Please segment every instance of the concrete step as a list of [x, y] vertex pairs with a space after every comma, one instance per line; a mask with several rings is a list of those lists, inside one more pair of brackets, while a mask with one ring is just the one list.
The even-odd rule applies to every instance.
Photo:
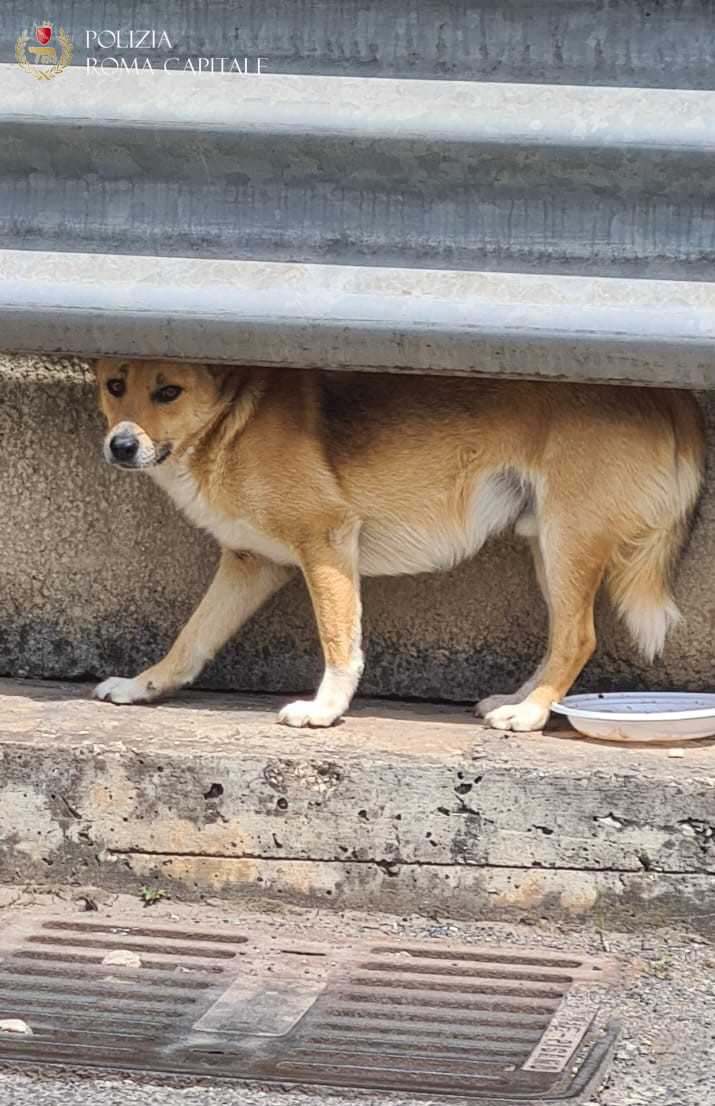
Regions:
[[[57, 17], [74, 42], [73, 65], [82, 66], [105, 58], [150, 59], [159, 66], [171, 55], [179, 65], [202, 56], [262, 58], [268, 72], [436, 78], [487, 81], [519, 81], [694, 88], [712, 88], [715, 65], [714, 11], [712, 0], [625, 0], [609, 4], [596, 0], [440, 0], [248, 0], [237, 6], [235, 0], [175, 0], [160, 17], [152, 5], [135, 5], [129, 10], [121, 0], [73, 0]], [[13, 62], [16, 39], [22, 28], [33, 29], [24, 0], [5, 0], [0, 28], [0, 60]], [[170, 44], [149, 52], [150, 38], [139, 41], [137, 33], [146, 28], [167, 32]], [[129, 28], [134, 29], [136, 48], [130, 47]]]
[[715, 386], [715, 284], [705, 283], [347, 266], [0, 250], [0, 321], [6, 346], [19, 351], [56, 353], [70, 347], [84, 355], [172, 357], [296, 368], [360, 369], [644, 384], [709, 389]]
[[690, 746], [675, 760], [667, 749], [621, 747], [588, 742], [561, 728], [542, 735], [507, 735], [487, 730], [458, 708], [361, 701], [342, 724], [328, 731], [288, 731], [275, 723], [276, 700], [191, 693], [154, 707], [117, 708], [90, 700], [88, 687], [68, 684], [2, 681], [0, 688], [0, 748], [4, 768], [0, 788], [0, 842], [3, 880], [92, 884], [126, 891], [148, 883], [184, 896], [215, 894], [287, 899], [301, 903], [486, 919], [556, 917], [640, 927], [685, 916], [693, 928], [712, 929], [715, 906], [712, 746]]
[[669, 279], [709, 279], [715, 257], [715, 206], [711, 186], [715, 148], [715, 92], [290, 76], [257, 78], [241, 86], [240, 95], [228, 95], [232, 77], [175, 73], [116, 73], [94, 78], [79, 68], [63, 74], [49, 99], [43, 82], [33, 82], [16, 66], [2, 66], [0, 118], [0, 239], [4, 248], [270, 260]]

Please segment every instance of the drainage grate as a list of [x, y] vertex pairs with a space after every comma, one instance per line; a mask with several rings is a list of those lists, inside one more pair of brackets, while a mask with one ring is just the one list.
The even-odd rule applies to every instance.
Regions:
[[243, 936], [179, 929], [49, 921], [32, 930], [11, 926], [3, 933], [0, 972], [0, 1018], [22, 1019], [32, 1028], [32, 1036], [0, 1034], [0, 1059], [107, 1069], [397, 1092], [500, 1103], [573, 1100], [590, 1090], [604, 1068], [615, 1040], [614, 1028], [599, 1028], [598, 1009], [614, 965], [605, 958], [568, 957], [548, 951], [494, 946], [458, 948], [445, 944], [312, 945], [271, 934]]

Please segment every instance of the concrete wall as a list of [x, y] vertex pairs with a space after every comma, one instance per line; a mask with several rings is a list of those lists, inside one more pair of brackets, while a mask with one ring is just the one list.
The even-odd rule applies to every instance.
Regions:
[[[217, 553], [211, 540], [189, 527], [145, 476], [112, 472], [101, 460], [102, 423], [96, 411], [90, 374], [79, 362], [6, 356], [0, 358], [0, 511], [3, 552], [0, 561], [0, 674], [90, 679], [111, 674], [131, 675], [160, 657], [191, 610], [210, 577]], [[447, 575], [366, 581], [364, 592], [367, 666], [362, 688], [370, 694], [465, 699], [510, 689], [530, 672], [543, 646], [545, 614], [525, 547], [508, 539], [492, 542], [476, 560]], [[715, 606], [713, 576], [715, 553], [715, 485], [710, 484], [680, 572], [676, 594], [685, 620], [672, 635], [664, 658], [652, 666], [641, 663], [622, 628], [607, 610], [600, 611], [600, 650], [581, 679], [582, 688], [712, 688], [715, 677]], [[312, 686], [320, 670], [318, 646], [305, 589], [298, 580], [275, 599], [222, 654], [199, 682], [206, 687], [292, 692]], [[715, 393], [703, 398], [710, 426], [711, 458], [715, 452]]]

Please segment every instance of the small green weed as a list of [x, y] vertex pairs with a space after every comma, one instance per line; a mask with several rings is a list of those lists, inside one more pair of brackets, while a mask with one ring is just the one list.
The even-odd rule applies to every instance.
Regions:
[[145, 885], [141, 888], [139, 896], [146, 907], [152, 906], [168, 897], [168, 892], [164, 890], [150, 887]]

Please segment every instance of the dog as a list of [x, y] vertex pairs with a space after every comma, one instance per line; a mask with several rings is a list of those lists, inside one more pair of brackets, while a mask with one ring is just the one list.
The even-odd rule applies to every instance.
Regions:
[[217, 571], [207, 593], [163, 660], [134, 678], [111, 677], [96, 687], [97, 698], [119, 704], [151, 701], [193, 681], [218, 650], [297, 569], [303, 573], [311, 597], [326, 665], [315, 698], [287, 704], [278, 720], [292, 727], [328, 727], [347, 711], [362, 673], [360, 576], [411, 574], [447, 570], [475, 554], [489, 537], [511, 527], [528, 541], [549, 615], [548, 647], [534, 675], [513, 695], [490, 696], [476, 706], [489, 727], [526, 732], [543, 728], [553, 704], [565, 695], [595, 650], [594, 601], [603, 582], [643, 654], [651, 661], [662, 649], [668, 628], [680, 617], [670, 592], [670, 574], [682, 547], [703, 478], [706, 433], [696, 399], [685, 391], [559, 383], [230, 367], [187, 363], [101, 359], [94, 364], [100, 402], [108, 426], [103, 457], [115, 467], [149, 474], [194, 524], [210, 532], [222, 547]]

